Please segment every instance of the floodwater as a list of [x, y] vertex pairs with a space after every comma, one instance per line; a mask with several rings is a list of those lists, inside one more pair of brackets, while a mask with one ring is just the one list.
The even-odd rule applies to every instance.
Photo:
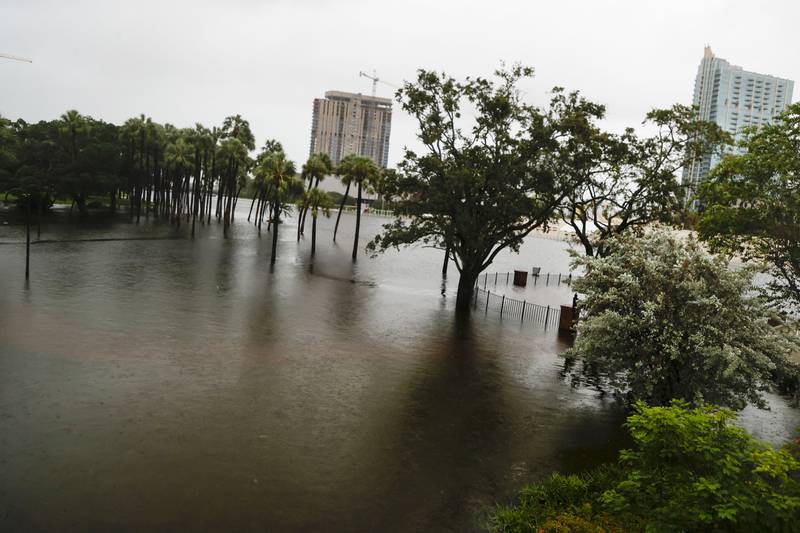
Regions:
[[[97, 216], [84, 222], [57, 214], [43, 226], [42, 239], [56, 241], [32, 245], [31, 282], [24, 281], [24, 246], [0, 244], [0, 531], [139, 531], [143, 530], [322, 531], [480, 531], [494, 503], [510, 501], [521, 486], [557, 470], [578, 470], [612, 458], [626, 442], [619, 411], [592, 391], [572, 388], [561, 378], [564, 339], [534, 326], [477, 312], [468, 322], [456, 322], [453, 309], [456, 272], [443, 288], [440, 274], [442, 252], [420, 247], [351, 262], [353, 215], [344, 215], [338, 244], [331, 244], [332, 220], [320, 220], [317, 257], [309, 261], [310, 233], [297, 245], [293, 218], [281, 226], [278, 263], [269, 269], [271, 234], [246, 225], [246, 205], [241, 205], [229, 239], [223, 239], [220, 226], [199, 227], [197, 239], [188, 239], [188, 227]], [[520, 253], [500, 256], [490, 272], [541, 266], [543, 272], [568, 272], [566, 243], [533, 238]], [[800, 419], [777, 398], [772, 413], [748, 412], [747, 423], [764, 438], [784, 439]], [[554, 306], [571, 300], [568, 288], [529, 289], [524, 294]], [[363, 217], [363, 246], [387, 219]], [[0, 225], [0, 242], [19, 241], [22, 227]], [[0, 211], [0, 220], [13, 220], [13, 214]]]

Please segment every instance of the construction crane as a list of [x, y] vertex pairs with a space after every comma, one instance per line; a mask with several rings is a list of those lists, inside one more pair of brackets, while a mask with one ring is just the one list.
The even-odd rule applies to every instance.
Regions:
[[23, 62], [32, 63], [32, 60], [25, 58], [17, 56], [6, 54], [0, 53], [0, 58], [2, 58]]
[[359, 74], [360, 77], [365, 77], [372, 80], [372, 97], [376, 96], [377, 86], [379, 82], [394, 88], [399, 88], [398, 86], [381, 79], [377, 77], [375, 70], [374, 69], [372, 75], [369, 74], [363, 71], [360, 71]]

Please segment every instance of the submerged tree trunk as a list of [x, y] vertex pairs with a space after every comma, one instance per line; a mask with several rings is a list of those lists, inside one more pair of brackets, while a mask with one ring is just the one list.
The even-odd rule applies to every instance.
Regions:
[[[304, 229], [306, 217], [309, 207], [304, 206], [299, 214], [298, 221], [298, 233], [297, 238], [299, 243], [300, 235], [304, 234]], [[306, 192], [310, 192], [312, 188], [313, 176], [309, 176], [309, 181]]]
[[350, 189], [350, 183], [348, 183], [344, 195], [340, 204], [334, 231], [333, 237], [333, 241], [335, 242], [341, 215], [344, 206]]
[[312, 213], [312, 232], [311, 253], [311, 257], [313, 258], [315, 254], [316, 234], [317, 220], [317, 216]]
[[359, 241], [360, 223], [361, 213], [362, 191], [362, 185], [359, 181], [357, 189], [356, 216], [356, 221], [354, 242], [352, 256], [352, 260], [355, 261], [357, 257], [358, 247]]
[[474, 289], [479, 272], [477, 269], [473, 269], [463, 268], [460, 274], [457, 292], [456, 307], [457, 313], [468, 314], [470, 310], [474, 293]]
[[[253, 212], [253, 208], [256, 202], [257, 198], [259, 198], [260, 194], [260, 189], [254, 193], [254, 194], [251, 201], [251, 205], [249, 211], [247, 219], [247, 222], [250, 222], [252, 213]], [[259, 205], [260, 207], [260, 202]]]
[[277, 246], [278, 238], [278, 227], [280, 222], [279, 218], [279, 207], [277, 201], [273, 205], [272, 209], [273, 211], [273, 218], [272, 222], [274, 227], [273, 230], [272, 248], [271, 255], [270, 264], [274, 266], [276, 259]]

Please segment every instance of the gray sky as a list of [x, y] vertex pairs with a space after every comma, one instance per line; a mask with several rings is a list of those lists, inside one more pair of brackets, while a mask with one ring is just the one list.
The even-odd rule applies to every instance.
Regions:
[[[719, 56], [748, 69], [800, 81], [800, 43], [795, 34], [800, 8], [798, 0], [732, 0], [560, 0], [556, 1], [384, 0], [270, 0], [196, 1], [0, 0], [0, 52], [33, 58], [33, 65], [0, 60], [0, 115], [28, 120], [53, 119], [70, 108], [117, 124], [138, 113], [181, 127], [200, 122], [208, 126], [220, 124], [225, 116], [239, 112], [250, 121], [259, 144], [269, 137], [281, 140], [291, 157], [301, 163], [307, 157], [313, 99], [332, 89], [370, 93], [371, 81], [358, 77], [359, 70], [377, 70], [379, 76], [396, 84], [412, 78], [417, 68], [443, 69], [456, 76], [489, 74], [503, 61], [525, 63], [536, 68], [536, 78], [522, 87], [532, 103], [545, 103], [549, 89], [555, 85], [581, 90], [586, 96], [607, 106], [609, 129], [638, 125], [649, 108], [690, 102], [695, 73], [707, 42]], [[395, 106], [389, 163], [393, 165], [401, 156], [403, 146], [414, 143], [414, 124]], [[379, 84], [378, 95], [389, 96], [393, 89]]]

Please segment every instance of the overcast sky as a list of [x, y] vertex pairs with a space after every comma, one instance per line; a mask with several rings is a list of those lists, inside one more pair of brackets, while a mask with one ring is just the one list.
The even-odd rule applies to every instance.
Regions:
[[[52, 119], [71, 107], [99, 119], [119, 123], [139, 112], [176, 126], [217, 125], [228, 115], [239, 113], [250, 121], [259, 145], [267, 138], [280, 139], [293, 159], [302, 162], [308, 155], [312, 101], [329, 89], [371, 93], [371, 81], [358, 77], [359, 70], [376, 70], [379, 76], [395, 84], [414, 77], [416, 68], [436, 68], [457, 76], [490, 74], [501, 62], [522, 62], [536, 68], [536, 78], [522, 88], [532, 103], [544, 103], [553, 85], [580, 90], [588, 97], [607, 106], [607, 126], [615, 130], [639, 124], [648, 109], [690, 102], [695, 74], [707, 42], [717, 55], [747, 69], [800, 81], [800, 40], [795, 33], [800, 14], [800, 0], [665, 0], [559, 0], [555, 1], [383, 0], [236, 0], [228, 1], [0, 0], [0, 52], [33, 58], [33, 64], [0, 60], [0, 114], [12, 119]], [[399, 160], [403, 146], [414, 142], [415, 131], [412, 122], [395, 106], [389, 164]], [[394, 89], [379, 84], [378, 95], [390, 96]]]

